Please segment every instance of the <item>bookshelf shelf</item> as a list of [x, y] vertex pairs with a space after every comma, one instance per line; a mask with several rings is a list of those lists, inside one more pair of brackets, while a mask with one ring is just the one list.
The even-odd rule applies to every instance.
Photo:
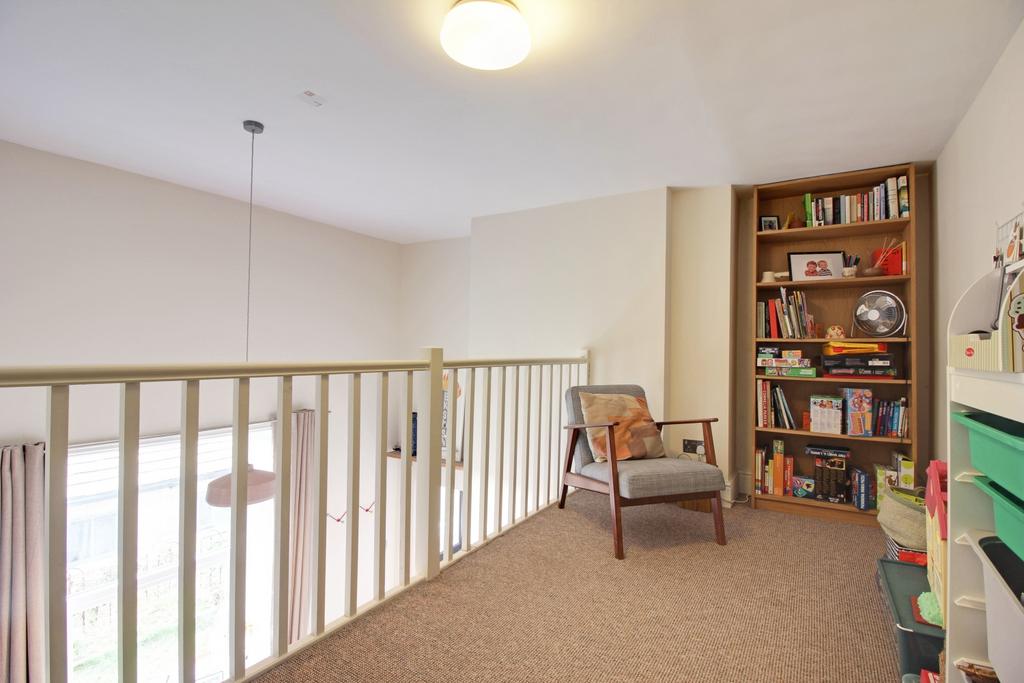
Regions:
[[909, 343], [911, 339], [904, 337], [874, 338], [863, 338], [859, 337], [855, 338], [831, 339], [825, 338], [784, 338], [754, 337], [755, 343], [770, 343], [811, 344], [819, 344], [834, 341], [872, 343], [876, 342], [897, 343]]
[[[856, 468], [871, 473], [872, 465], [888, 463], [897, 451], [913, 461], [919, 482], [924, 472], [923, 455], [930, 453], [930, 430], [925, 418], [931, 413], [928, 386], [915, 373], [931, 366], [929, 344], [915, 343], [930, 327], [929, 274], [930, 234], [930, 180], [926, 171], [909, 163], [754, 186], [752, 193], [750, 237], [753, 253], [749, 288], [751, 305], [749, 355], [752, 379], [740, 389], [753, 408], [747, 419], [751, 436], [750, 459], [759, 448], [766, 462], [780, 452], [787, 462], [771, 479], [791, 475], [825, 477], [824, 490], [852, 481], [849, 470]], [[840, 341], [855, 343], [884, 343], [891, 358], [883, 359], [898, 368], [899, 379], [875, 377], [808, 377], [766, 376], [754, 362], [759, 347], [766, 346], [801, 352], [822, 375], [822, 345], [833, 340], [817, 336], [810, 338], [782, 338], [763, 336], [770, 319], [778, 319], [778, 329], [800, 330], [819, 335], [836, 324], [851, 332], [854, 305], [862, 294], [871, 289], [886, 289], [902, 300], [907, 312], [907, 325], [897, 338], [848, 337]], [[894, 241], [903, 248], [904, 274], [898, 275], [761, 283], [761, 273], [789, 270], [789, 254], [838, 252], [858, 257], [863, 268], [878, 251]], [[811, 407], [829, 403], [843, 407], [840, 419], [845, 425], [847, 388], [864, 390], [872, 419], [893, 416], [893, 406], [905, 406], [907, 438], [849, 436], [769, 425], [802, 426]], [[753, 507], [864, 524], [876, 524], [876, 515], [850, 504], [837, 504], [811, 498], [775, 495], [751, 486]], [[830, 209], [837, 224], [760, 232], [761, 217], [778, 217], [780, 223], [807, 225], [808, 211], [814, 210], [819, 220]], [[846, 472], [836, 471], [804, 449], [812, 445], [848, 448]], [[864, 210], [891, 216], [903, 212], [903, 217], [838, 224], [838, 218], [865, 216]], [[767, 478], [767, 470], [752, 483]], [[782, 494], [783, 486], [772, 492]]]
[[851, 288], [884, 287], [888, 285], [898, 285], [907, 283], [910, 279], [910, 275], [900, 275], [896, 276], [859, 277], [849, 278], [838, 278], [797, 282], [790, 281], [765, 283], [760, 282], [756, 284], [758, 290], [771, 290], [783, 287], [787, 289], [818, 289]]
[[754, 494], [758, 508], [787, 512], [798, 510], [803, 514], [872, 526], [876, 524], [877, 510], [860, 510], [851, 504], [833, 503], [806, 498], [801, 498], [790, 496], [778, 496], [770, 494]]
[[902, 231], [910, 225], [911, 217], [894, 219], [815, 227], [795, 228], [773, 231], [757, 231], [757, 239], [761, 242], [778, 242], [821, 239], [841, 239], [845, 237], [888, 234]]
[[869, 437], [851, 436], [843, 434], [835, 434], [802, 430], [794, 430], [772, 427], [756, 427], [755, 432], [773, 434], [823, 439], [853, 443], [876, 443], [908, 445], [912, 443], [912, 438]]
[[786, 381], [809, 382], [829, 383], [855, 385], [894, 385], [899, 386], [911, 384], [913, 380], [907, 379], [892, 379], [865, 377], [805, 377], [783, 376], [771, 376], [755, 373], [756, 379], [766, 379], [772, 381]]

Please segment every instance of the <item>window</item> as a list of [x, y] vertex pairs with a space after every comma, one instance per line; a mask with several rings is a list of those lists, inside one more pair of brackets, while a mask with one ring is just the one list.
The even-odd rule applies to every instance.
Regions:
[[[118, 443], [110, 442], [71, 447], [68, 462], [68, 587], [69, 653], [72, 681], [89, 683], [117, 680], [117, 555]], [[141, 439], [139, 462], [138, 650], [139, 681], [164, 681], [177, 679], [178, 623], [178, 542], [180, 439], [178, 435]], [[197, 533], [197, 624], [196, 681], [219, 681], [228, 677], [228, 625], [230, 510], [205, 504], [207, 482], [230, 471], [232, 445], [231, 428], [202, 431], [199, 439]], [[271, 654], [271, 601], [258, 599], [271, 591], [273, 534], [247, 534], [247, 594], [246, 615], [246, 646], [248, 666]], [[249, 461], [255, 468], [273, 470], [273, 423], [262, 423], [249, 426]], [[274, 504], [272, 500], [247, 507], [249, 528], [272, 529]]]

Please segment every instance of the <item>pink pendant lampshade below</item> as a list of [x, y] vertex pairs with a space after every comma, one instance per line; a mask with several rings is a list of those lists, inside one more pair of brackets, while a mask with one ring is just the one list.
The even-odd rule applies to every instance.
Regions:
[[[250, 463], [248, 469], [246, 497], [246, 504], [250, 505], [270, 500], [274, 495], [275, 472], [255, 469]], [[210, 506], [226, 508], [231, 506], [231, 474], [229, 473], [210, 481], [207, 488], [206, 501]]]

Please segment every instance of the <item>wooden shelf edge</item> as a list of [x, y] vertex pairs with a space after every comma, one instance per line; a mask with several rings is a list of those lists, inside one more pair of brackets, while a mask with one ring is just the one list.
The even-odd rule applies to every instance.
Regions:
[[797, 514], [819, 518], [871, 526], [877, 525], [877, 510], [859, 510], [852, 504], [843, 504], [789, 496], [778, 496], [770, 494], [760, 494], [754, 493], [752, 497], [755, 509], [762, 509], [793, 514]]
[[795, 381], [828, 383], [851, 384], [892, 385], [908, 386], [912, 384], [912, 380], [908, 379], [882, 379], [867, 377], [817, 377], [771, 376], [760, 374], [755, 374], [755, 379], [763, 379], [771, 381]]
[[912, 439], [908, 438], [874, 437], [861, 437], [838, 434], [832, 434], [801, 430], [794, 430], [779, 428], [754, 427], [755, 432], [786, 435], [793, 436], [800, 436], [817, 439], [823, 439], [836, 440], [855, 443], [859, 442], [864, 443], [881, 443], [905, 445], [912, 445]]
[[912, 217], [811, 227], [793, 228], [782, 230], [758, 231], [756, 235], [757, 239], [764, 242], [791, 241], [808, 239], [833, 238], [849, 235], [867, 235], [901, 231], [910, 225]]
[[881, 342], [882, 343], [909, 343], [912, 339], [905, 337], [893, 337], [889, 338], [879, 337], [875, 338], [863, 337], [835, 339], [823, 338], [777, 338], [755, 337], [754, 340], [757, 343], [801, 343], [808, 344], [832, 342], [867, 343]]
[[878, 286], [883, 286], [887, 284], [904, 284], [910, 282], [910, 275], [883, 276], [842, 277], [818, 280], [798, 281], [757, 282], [755, 287], [759, 290], [770, 290], [782, 287], [789, 289], [820, 288], [824, 289], [833, 288], [853, 288]]

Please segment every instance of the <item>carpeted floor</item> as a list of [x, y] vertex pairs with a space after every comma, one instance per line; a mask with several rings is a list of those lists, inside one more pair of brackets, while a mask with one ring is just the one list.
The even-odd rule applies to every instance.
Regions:
[[307, 681], [801, 681], [886, 682], [899, 680], [893, 629], [875, 585], [874, 561], [884, 553], [881, 530], [736, 507], [724, 513], [729, 545], [715, 545], [711, 516], [666, 505], [623, 509], [626, 560], [613, 560], [607, 497], [581, 492], [570, 497], [565, 510], [549, 508], [446, 570], [436, 581], [417, 586], [259, 678], [260, 682]]

